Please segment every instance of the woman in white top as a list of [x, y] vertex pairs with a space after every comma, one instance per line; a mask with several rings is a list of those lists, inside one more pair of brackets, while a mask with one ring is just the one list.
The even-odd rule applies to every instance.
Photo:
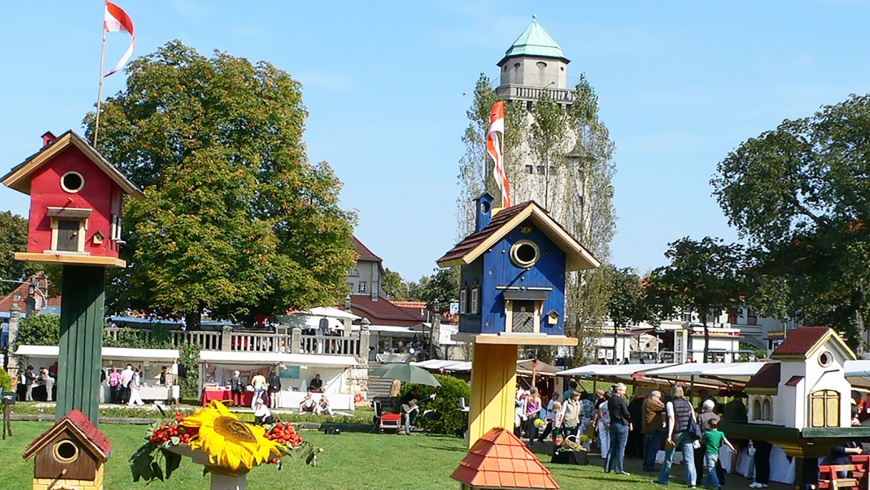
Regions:
[[130, 406], [138, 405], [140, 406], [144, 405], [144, 401], [142, 399], [140, 395], [140, 385], [141, 379], [140, 374], [140, 370], [136, 369], [128, 385], [130, 392], [130, 398], [128, 404]]
[[604, 402], [599, 405], [598, 409], [598, 431], [599, 445], [602, 459], [606, 459], [610, 449], [610, 416], [608, 408], [608, 402], [612, 395], [611, 390], [609, 389], [604, 392]]

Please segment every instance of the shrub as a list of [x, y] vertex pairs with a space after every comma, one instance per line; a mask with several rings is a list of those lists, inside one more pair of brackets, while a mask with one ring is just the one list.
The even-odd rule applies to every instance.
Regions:
[[421, 407], [421, 411], [434, 410], [439, 413], [441, 417], [428, 418], [420, 416], [417, 421], [417, 425], [426, 430], [433, 433], [454, 435], [465, 429], [467, 425], [467, 414], [456, 409], [460, 408], [460, 397], [464, 397], [468, 401], [470, 397], [470, 386], [464, 381], [451, 376], [435, 374], [435, 378], [441, 383], [441, 387], [436, 387], [406, 384], [401, 391], [401, 396], [408, 392], [412, 386], [419, 386], [421, 395], [425, 398], [432, 394], [436, 394], [436, 400], [424, 401]]
[[11, 388], [11, 384], [12, 380], [10, 375], [0, 366], [0, 388], [2, 388], [2, 391], [9, 391]]
[[12, 341], [11, 350], [14, 352], [21, 345], [50, 345], [55, 346], [59, 344], [60, 338], [60, 319], [59, 315], [47, 314], [39, 314], [37, 315], [32, 315], [21, 321], [17, 334], [15, 339], [9, 339]]

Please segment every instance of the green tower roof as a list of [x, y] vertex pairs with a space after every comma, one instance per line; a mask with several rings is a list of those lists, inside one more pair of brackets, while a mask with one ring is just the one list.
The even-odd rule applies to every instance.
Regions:
[[499, 66], [508, 58], [519, 56], [535, 56], [540, 57], [555, 58], [563, 60], [567, 63], [568, 61], [564, 56], [562, 48], [553, 39], [537, 22], [534, 17], [532, 22], [506, 52], [505, 57], [499, 62]]

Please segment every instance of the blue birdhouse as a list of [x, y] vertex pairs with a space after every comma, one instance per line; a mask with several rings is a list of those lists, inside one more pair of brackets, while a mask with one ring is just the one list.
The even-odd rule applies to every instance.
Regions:
[[437, 261], [440, 267], [461, 266], [459, 334], [564, 335], [566, 273], [570, 271], [590, 269], [600, 266], [598, 260], [543, 209], [534, 200], [503, 209], [493, 208], [493, 197], [487, 192], [476, 199], [476, 230]]

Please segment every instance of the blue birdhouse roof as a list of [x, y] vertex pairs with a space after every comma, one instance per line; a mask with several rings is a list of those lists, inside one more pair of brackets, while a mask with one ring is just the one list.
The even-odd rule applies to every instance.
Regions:
[[524, 221], [529, 220], [533, 223], [566, 254], [568, 270], [583, 270], [596, 268], [600, 266], [600, 262], [579, 242], [534, 201], [529, 201], [502, 210], [493, 216], [492, 221], [480, 231], [467, 237], [435, 262], [441, 267], [446, 267], [470, 264], [484, 253], [511, 231], [520, 226]]

